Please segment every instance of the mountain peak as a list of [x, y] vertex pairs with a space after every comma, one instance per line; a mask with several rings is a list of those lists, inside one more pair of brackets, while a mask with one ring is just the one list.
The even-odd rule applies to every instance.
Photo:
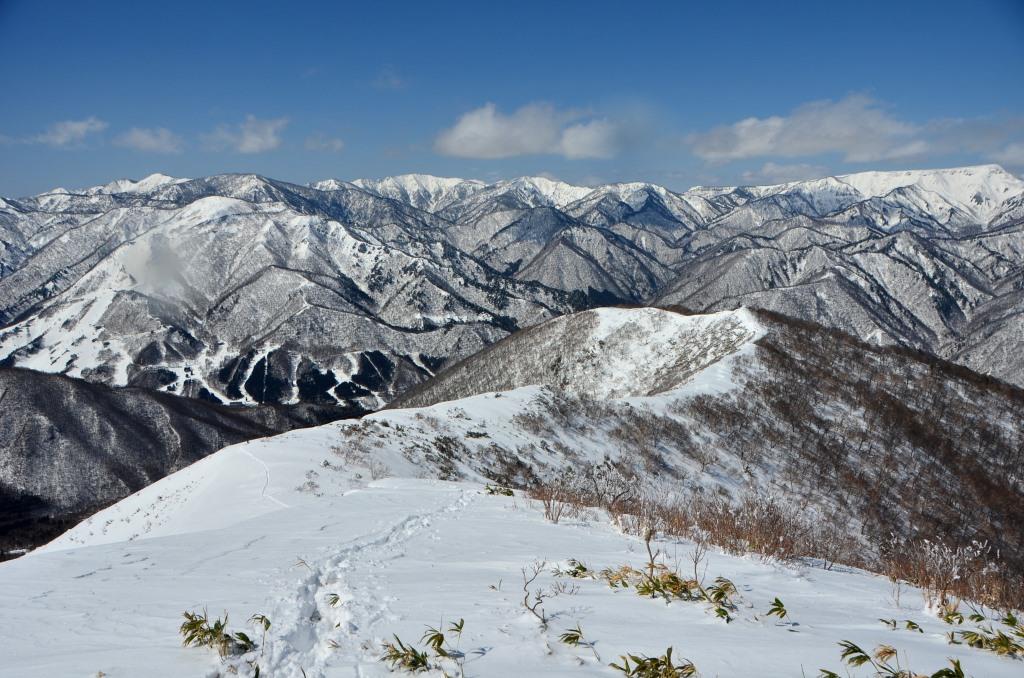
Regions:
[[160, 173], [153, 173], [139, 180], [127, 179], [119, 179], [104, 185], [86, 189], [85, 193], [89, 195], [104, 194], [137, 193], [145, 193], [163, 186], [185, 182], [189, 179], [174, 177]]
[[592, 192], [595, 188], [574, 185], [562, 181], [541, 176], [524, 176], [498, 182], [492, 186], [499, 192], [505, 192], [509, 191], [530, 193], [542, 199], [542, 203], [551, 206], [561, 207], [580, 199]]
[[[405, 174], [386, 177], [378, 180], [358, 179], [350, 183], [355, 186], [387, 198], [398, 200], [427, 211], [434, 212], [483, 188], [485, 184], [481, 181], [447, 177], [441, 177], [425, 174]], [[314, 187], [318, 188], [328, 182], [318, 182]]]
[[332, 178], [331, 179], [327, 179], [310, 182], [308, 186], [314, 189], [324, 191], [331, 191], [353, 186], [354, 184], [348, 181]]

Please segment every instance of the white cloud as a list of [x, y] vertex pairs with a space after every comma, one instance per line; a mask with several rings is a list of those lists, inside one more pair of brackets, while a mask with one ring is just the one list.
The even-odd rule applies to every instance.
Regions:
[[83, 120], [72, 120], [58, 122], [54, 124], [45, 132], [32, 138], [31, 141], [45, 144], [55, 147], [68, 147], [78, 145], [89, 135], [100, 132], [108, 127], [108, 123], [91, 116]]
[[559, 139], [561, 122], [553, 108], [546, 105], [535, 104], [522, 107], [510, 115], [501, 114], [491, 102], [481, 107], [463, 114], [452, 128], [442, 131], [436, 140], [435, 147], [442, 154], [460, 157], [492, 159], [534, 154], [542, 154], [557, 146]]
[[249, 114], [241, 124], [232, 126], [222, 125], [203, 137], [205, 145], [214, 150], [230, 149], [240, 153], [251, 154], [264, 152], [276, 149], [281, 145], [280, 133], [288, 124], [288, 118], [260, 119]]
[[841, 153], [847, 162], [870, 162], [921, 156], [929, 151], [929, 145], [918, 126], [897, 119], [870, 98], [862, 95], [852, 95], [838, 101], [816, 101], [799, 106], [787, 116], [753, 117], [703, 133], [692, 135], [689, 139], [695, 153], [704, 160], [716, 162], [771, 156], [782, 157], [805, 157], [828, 153]]
[[559, 145], [561, 153], [570, 159], [583, 158], [606, 158], [614, 156], [619, 151], [623, 141], [623, 135], [618, 125], [607, 120], [601, 119], [569, 126], [563, 131]]
[[990, 155], [990, 159], [1002, 164], [1013, 166], [1024, 166], [1024, 142], [1010, 143], [1004, 148]]
[[926, 134], [930, 147], [939, 153], [948, 152], [953, 153], [962, 152], [983, 155], [990, 158], [1001, 153], [1010, 145], [1024, 141], [1024, 116], [1007, 116], [985, 116], [973, 118], [949, 118], [932, 120], [925, 123]]
[[818, 178], [829, 175], [828, 169], [823, 166], [805, 163], [782, 164], [769, 161], [756, 170], [744, 172], [741, 178], [746, 182], [756, 185], [777, 184], [794, 181]]
[[328, 137], [318, 134], [307, 137], [304, 144], [306, 149], [313, 151], [341, 152], [345, 145], [343, 139]]
[[604, 119], [581, 120], [586, 116], [576, 111], [560, 111], [549, 105], [537, 103], [526, 105], [509, 114], [500, 113], [492, 102], [463, 114], [452, 127], [440, 133], [435, 142], [435, 150], [445, 155], [468, 158], [495, 159], [527, 155], [559, 155], [569, 158], [605, 158], [613, 156], [622, 150], [627, 135], [620, 124]]
[[119, 136], [113, 141], [116, 145], [144, 152], [167, 153], [177, 153], [182, 150], [183, 144], [182, 138], [167, 129], [162, 128], [132, 128]]

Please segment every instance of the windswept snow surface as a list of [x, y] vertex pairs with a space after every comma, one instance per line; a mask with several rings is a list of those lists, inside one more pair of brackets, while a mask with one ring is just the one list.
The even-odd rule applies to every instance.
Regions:
[[[329, 447], [338, 437], [338, 427], [332, 425], [229, 448], [131, 497], [75, 531], [83, 543], [74, 549], [70, 539], [0, 566], [0, 607], [8, 624], [0, 639], [5, 676], [212, 676], [225, 669], [211, 650], [182, 648], [177, 632], [183, 610], [207, 608], [212, 616], [230, 613], [230, 627], [261, 637], [245, 620], [259, 612], [273, 621], [258, 661], [264, 676], [385, 676], [390, 672], [379, 660], [381, 642], [394, 635], [417, 643], [425, 627], [465, 618], [466, 676], [616, 676], [606, 664], [626, 652], [660, 655], [669, 646], [694, 661], [703, 676], [813, 676], [819, 667], [839, 668], [837, 640], [848, 639], [868, 648], [886, 642], [907, 653], [917, 670], [937, 671], [949, 656], [961, 658], [972, 676], [1019, 676], [1019, 663], [944, 642], [944, 624], [924, 612], [919, 592], [905, 589], [897, 605], [887, 580], [856, 571], [787, 566], [711, 553], [707, 577], [726, 576], [735, 582], [740, 592], [738, 619], [727, 625], [698, 603], [667, 604], [595, 581], [581, 581], [575, 594], [558, 596], [544, 605], [551, 622], [546, 632], [522, 609], [522, 567], [543, 559], [549, 566], [536, 583], [547, 588], [555, 581], [549, 569], [575, 557], [596, 568], [643, 564], [643, 543], [617, 532], [601, 514], [551, 525], [528, 499], [486, 496], [480, 485], [405, 478], [362, 483], [349, 469], [339, 469]], [[579, 623], [598, 654], [559, 643], [557, 635]], [[887, 630], [878, 617], [912, 618], [923, 626], [924, 634]], [[671, 561], [686, 562], [690, 543], [660, 543]], [[791, 614], [785, 624], [764, 615], [777, 595]], [[150, 530], [146, 539], [126, 540], [132, 530]], [[86, 534], [111, 521], [106, 534]]]
[[[593, 311], [599, 320], [593, 339], [595, 355], [599, 356], [590, 367], [598, 372], [589, 380], [596, 392], [580, 393], [593, 397], [616, 398], [673, 390], [682, 386], [693, 374], [702, 372], [722, 359], [749, 345], [765, 332], [747, 309], [740, 309], [736, 311], [690, 316], [654, 308], [632, 309], [603, 308]], [[653, 389], [637, 392], [639, 384], [653, 385]], [[706, 378], [700, 381], [706, 384], [712, 381]]]
[[[947, 626], [925, 611], [920, 591], [904, 588], [897, 601], [887, 579], [857, 571], [775, 563], [711, 553], [705, 577], [728, 576], [739, 590], [737, 618], [727, 625], [699, 603], [664, 603], [589, 579], [543, 604], [551, 624], [545, 630], [522, 608], [522, 569], [542, 559], [548, 563], [535, 585], [547, 588], [556, 582], [550, 569], [574, 557], [597, 569], [645, 562], [644, 544], [616, 529], [599, 511], [551, 525], [530, 499], [485, 495], [481, 473], [493, 444], [513, 451], [538, 468], [566, 463], [565, 453], [515, 424], [515, 416], [533, 407], [549, 387], [526, 385], [509, 391], [484, 393], [419, 409], [396, 410], [228, 447], [95, 515], [48, 546], [0, 566], [0, 610], [7, 624], [0, 640], [4, 676], [222, 676], [228, 668], [211, 650], [181, 647], [178, 632], [182, 611], [207, 609], [211, 616], [230, 615], [229, 629], [247, 632], [262, 647], [245, 658], [257, 662], [264, 677], [388, 676], [380, 645], [394, 634], [419, 646], [424, 627], [466, 619], [461, 643], [467, 676], [614, 676], [607, 664], [625, 653], [660, 654], [671, 645], [676, 657], [690, 657], [705, 677], [816, 675], [820, 666], [842, 671], [837, 641], [850, 640], [869, 649], [886, 642], [906, 654], [915, 670], [933, 672], [960, 657], [970, 676], [1019, 676], [1020, 663], [945, 642]], [[686, 381], [673, 385], [671, 397], [730, 388], [731, 363], [750, 348], [750, 336]], [[612, 338], [629, 326], [657, 335], [658, 316], [613, 309], [595, 312], [594, 343], [608, 353], [617, 350]], [[669, 564], [686, 569], [693, 544], [675, 541], [658, 543]], [[557, 635], [579, 624], [594, 649], [560, 644]], [[617, 446], [597, 433], [583, 453], [598, 461]], [[636, 407], [656, 407], [670, 396], [621, 392]], [[888, 630], [878, 618], [913, 619], [925, 633]], [[783, 623], [765, 615], [773, 598], [782, 598], [790, 616]], [[264, 613], [273, 623], [265, 638], [247, 620]], [[722, 328], [709, 319], [679, 317], [688, 323]], [[441, 454], [452, 441], [465, 441], [455, 455]], [[231, 664], [244, 676], [252, 673], [242, 659]], [[459, 482], [434, 480], [442, 472]]]

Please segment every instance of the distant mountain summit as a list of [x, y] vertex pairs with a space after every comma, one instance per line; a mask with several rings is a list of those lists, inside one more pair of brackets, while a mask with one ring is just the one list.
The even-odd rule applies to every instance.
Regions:
[[[381, 179], [377, 181], [364, 179], [356, 180], [351, 184], [382, 196], [404, 202], [414, 207], [430, 212], [436, 212], [453, 203], [464, 199], [487, 186], [481, 181], [437, 177], [421, 174], [410, 174]], [[319, 182], [313, 186], [323, 185], [329, 182]]]
[[864, 197], [875, 198], [884, 197], [900, 189], [913, 187], [948, 201], [981, 221], [991, 218], [1006, 201], [1024, 192], [1024, 182], [998, 165], [991, 164], [978, 166], [938, 170], [921, 170], [878, 172], [867, 172], [838, 176], [838, 180], [856, 188]]
[[103, 194], [147, 193], [162, 187], [188, 181], [187, 179], [176, 178], [158, 173], [154, 173], [138, 181], [127, 179], [116, 180], [103, 186], [86, 189], [85, 194]]
[[611, 303], [675, 305], [710, 312], [756, 306], [831, 325], [871, 342], [917, 347], [1017, 384], [1024, 383], [1024, 363], [1018, 359], [1024, 333], [1024, 182], [995, 165], [940, 170], [861, 173], [761, 187], [697, 187], [680, 193], [646, 182], [577, 186], [537, 176], [489, 183], [416, 174], [378, 179], [326, 180], [303, 186], [245, 173], [182, 180], [158, 174], [78, 191], [59, 190], [0, 203], [0, 359], [3, 364], [235, 403], [302, 402], [341, 404], [353, 413], [376, 409], [454, 360], [463, 358], [519, 329], [571, 311]]

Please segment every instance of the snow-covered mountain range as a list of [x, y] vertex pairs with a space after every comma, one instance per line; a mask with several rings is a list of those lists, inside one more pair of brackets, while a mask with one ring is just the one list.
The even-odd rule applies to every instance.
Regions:
[[[42, 549], [0, 566], [0, 603], [11, 627], [0, 639], [5, 668], [17, 675], [256, 675], [288, 677], [388, 676], [381, 647], [395, 635], [419, 647], [424, 628], [464, 618], [465, 676], [618, 675], [607, 665], [627, 653], [658, 656], [671, 646], [706, 676], [811, 675], [823, 666], [842, 670], [838, 641], [896, 648], [903, 666], [931, 673], [958, 659], [969, 675], [999, 677], [1019, 674], [1019, 660], [946, 640], [951, 625], [939, 619], [923, 591], [838, 563], [872, 563], [880, 540], [936, 538], [952, 543], [992, 537], [1004, 557], [1020, 560], [1024, 516], [1019, 474], [1024, 392], [914, 351], [869, 346], [840, 333], [770, 313], [742, 310], [695, 316], [651, 308], [602, 308], [557, 318], [516, 334], [436, 376], [392, 410], [223, 449], [102, 511]], [[599, 508], [554, 519], [524, 496], [487, 496], [484, 482], [519, 486], [568, 477], [588, 485], [611, 477], [654, 496], [699, 496], [702, 504], [775, 495], [811, 525], [841, 532], [827, 560], [736, 557], [716, 548], [690, 566], [695, 543], [675, 536], [655, 539], [658, 562], [707, 583], [725, 576], [737, 586], [728, 623], [703, 603], [648, 596], [586, 576], [575, 580], [555, 574], [579, 559], [592, 569], [646, 566], [645, 544]], [[221, 660], [213, 650], [180, 646], [181, 612], [205, 610], [257, 641], [250, 651]], [[544, 625], [527, 611], [533, 586], [547, 592]], [[788, 617], [778, 621], [766, 614], [774, 598], [784, 601]], [[579, 625], [585, 644], [559, 642], [559, 634]], [[245, 620], [265, 614], [269, 629]], [[540, 560], [535, 582], [524, 581]], [[908, 618], [921, 632], [902, 630]]]
[[677, 305], [701, 312], [758, 306], [837, 327], [871, 342], [920, 348], [1016, 384], [1024, 383], [1024, 363], [1019, 360], [1024, 324], [1024, 182], [992, 165], [948, 170], [864, 173], [762, 187], [699, 187], [679, 193], [646, 182], [583, 187], [533, 176], [494, 183], [413, 175], [349, 182], [331, 179], [301, 186], [252, 175], [226, 175], [187, 180], [159, 175], [77, 191], [61, 190], [0, 203], [0, 358], [6, 364], [238, 403], [295, 402], [341, 403], [353, 413], [376, 409], [452, 360], [468, 356], [515, 330], [570, 311], [609, 302]]

